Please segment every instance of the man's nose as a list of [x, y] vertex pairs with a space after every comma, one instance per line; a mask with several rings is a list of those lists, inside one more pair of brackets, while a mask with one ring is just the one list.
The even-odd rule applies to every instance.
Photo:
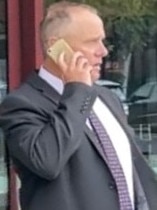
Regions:
[[103, 44], [102, 48], [103, 54], [102, 52], [103, 56], [101, 57], [106, 57], [108, 54], [109, 53], [107, 47]]
[[105, 57], [108, 55], [108, 50], [104, 44], [105, 43], [101, 43], [99, 47], [98, 56]]

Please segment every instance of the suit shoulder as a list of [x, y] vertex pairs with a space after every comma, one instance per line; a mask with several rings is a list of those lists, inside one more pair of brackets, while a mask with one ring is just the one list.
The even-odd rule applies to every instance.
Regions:
[[107, 98], [108, 98], [109, 101], [109, 98], [117, 101], [120, 101], [117, 95], [112, 91], [108, 88], [106, 87], [95, 84], [95, 89], [96, 87], [97, 92], [99, 95], [100, 96]]

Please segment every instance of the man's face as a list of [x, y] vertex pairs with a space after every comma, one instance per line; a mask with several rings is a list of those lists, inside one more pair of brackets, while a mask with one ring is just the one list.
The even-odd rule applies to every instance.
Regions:
[[105, 46], [104, 47], [103, 41], [105, 38], [105, 34], [102, 21], [101, 20], [98, 16], [88, 11], [84, 11], [79, 14], [75, 15], [73, 20], [71, 24], [70, 24], [68, 28], [68, 32], [64, 38], [67, 41], [74, 51], [81, 51], [88, 60], [89, 64], [93, 66], [93, 69], [91, 73], [93, 82], [97, 80], [100, 76], [100, 72], [101, 68], [102, 60], [103, 57], [107, 56], [108, 52], [108, 51]]

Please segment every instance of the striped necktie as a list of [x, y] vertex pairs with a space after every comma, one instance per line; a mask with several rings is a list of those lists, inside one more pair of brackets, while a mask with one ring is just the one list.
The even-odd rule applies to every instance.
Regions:
[[133, 210], [132, 203], [131, 205], [131, 200], [129, 195], [128, 188], [124, 173], [120, 163], [115, 149], [104, 127], [96, 115], [92, 110], [91, 113], [89, 117], [89, 120], [93, 129], [93, 130], [97, 137], [101, 147], [107, 159], [107, 163], [113, 177], [115, 181], [117, 187], [119, 199], [120, 206], [120, 210]]

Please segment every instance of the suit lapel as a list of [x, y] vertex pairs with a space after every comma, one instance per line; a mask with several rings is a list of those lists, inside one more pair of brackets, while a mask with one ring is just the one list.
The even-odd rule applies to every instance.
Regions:
[[92, 130], [91, 131], [87, 125], [85, 128], [85, 132], [86, 134], [88, 139], [89, 139], [96, 149], [98, 153], [105, 162], [107, 165], [107, 159], [100, 145], [100, 144], [97, 143], [97, 139], [95, 138], [97, 138]]

